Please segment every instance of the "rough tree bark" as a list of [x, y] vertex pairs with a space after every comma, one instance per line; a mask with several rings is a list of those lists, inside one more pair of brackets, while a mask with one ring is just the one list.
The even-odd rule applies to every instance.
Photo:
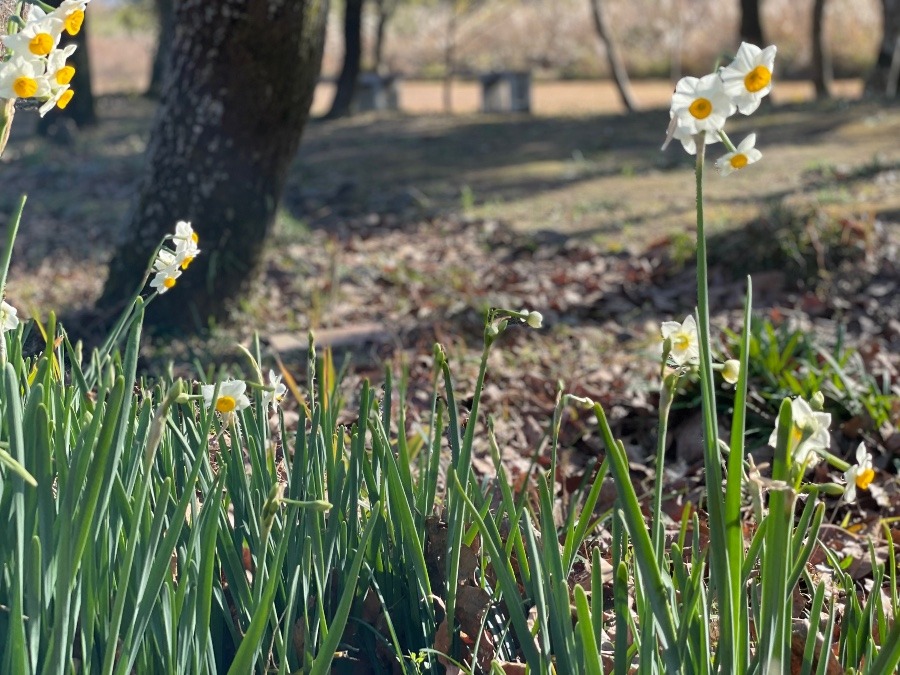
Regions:
[[900, 0], [882, 0], [883, 34], [876, 62], [866, 81], [866, 93], [873, 94], [895, 96], [900, 88]]
[[122, 239], [112, 257], [108, 278], [97, 306], [99, 318], [116, 315], [139, 284], [156, 246], [180, 219], [191, 220], [198, 234], [202, 253], [174, 288], [148, 307], [148, 324], [157, 328], [204, 329], [210, 318], [222, 319], [231, 301], [243, 291], [258, 263], [282, 192], [287, 170], [297, 150], [310, 107], [320, 67], [328, 7], [328, 0], [176, 0], [174, 37], [166, 82], [148, 144], [145, 173]]
[[150, 81], [145, 95], [150, 98], [159, 98], [164, 84], [163, 80], [168, 68], [166, 68], [174, 34], [174, 13], [173, 0], [155, 0], [155, 7], [157, 16], [158, 36], [151, 71]]
[[740, 0], [741, 12], [741, 18], [739, 30], [739, 36], [742, 41], [748, 42], [761, 47], [766, 47], [765, 43], [761, 20], [760, 9], [760, 4], [761, 0]]
[[362, 50], [362, 41], [361, 37], [363, 0], [346, 0], [344, 20], [344, 55], [342, 67], [337, 83], [335, 94], [330, 110], [326, 115], [326, 119], [336, 119], [350, 114], [361, 66]]
[[603, 15], [602, 0], [590, 0], [591, 11], [596, 32], [605, 49], [611, 73], [623, 104], [630, 113], [638, 110], [638, 105], [631, 89], [629, 77], [624, 62], [619, 54]]
[[812, 76], [817, 98], [821, 99], [830, 98], [833, 79], [833, 70], [824, 35], [824, 12], [826, 0], [814, 0], [812, 27], [812, 65], [813, 71]]

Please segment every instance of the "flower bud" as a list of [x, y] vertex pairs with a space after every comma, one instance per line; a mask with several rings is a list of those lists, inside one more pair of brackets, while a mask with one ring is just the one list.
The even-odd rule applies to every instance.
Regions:
[[844, 494], [845, 490], [844, 486], [832, 482], [828, 482], [815, 485], [818, 494], [821, 494], [833, 496], [841, 496]]
[[565, 397], [566, 402], [575, 404], [586, 408], [590, 408], [594, 406], [595, 402], [591, 398], [587, 397], [582, 397], [571, 394], [567, 394]]
[[820, 391], [816, 391], [809, 400], [810, 406], [814, 411], [820, 412], [824, 410], [824, 406], [825, 400], [824, 394]]
[[541, 328], [542, 326], [543, 317], [541, 313], [536, 311], [531, 311], [528, 315], [526, 321], [529, 326], [536, 329]]
[[738, 380], [740, 372], [740, 361], [735, 359], [728, 359], [723, 365], [722, 376], [725, 381], [730, 384], [735, 384]]

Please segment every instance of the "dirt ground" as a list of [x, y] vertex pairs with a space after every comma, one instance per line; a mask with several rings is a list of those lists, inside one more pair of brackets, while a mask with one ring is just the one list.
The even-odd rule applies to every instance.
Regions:
[[[579, 115], [613, 113], [624, 113], [625, 109], [621, 103], [615, 85], [609, 80], [548, 81], [538, 80], [532, 91], [532, 113], [539, 116]], [[402, 111], [411, 114], [444, 113], [443, 94], [443, 83], [439, 81], [401, 80], [398, 85], [399, 106]], [[634, 95], [640, 106], [647, 108], [659, 108], [668, 107], [673, 85], [667, 80], [651, 79], [647, 80], [635, 80], [632, 84]], [[479, 112], [482, 104], [480, 82], [473, 80], [454, 79], [451, 91], [452, 113], [469, 114]], [[815, 97], [812, 83], [805, 81], [789, 81], [781, 84], [773, 100], [780, 104], [808, 101]], [[326, 81], [317, 88], [313, 106], [313, 115], [325, 114], [329, 108], [335, 87]], [[834, 87], [835, 95], [846, 98], [858, 98], [863, 85], [859, 79], [837, 80]]]
[[[193, 363], [240, 362], [233, 344], [260, 332], [267, 353], [278, 352], [291, 372], [302, 373], [307, 331], [314, 328], [320, 345], [333, 345], [341, 358], [352, 354], [351, 382], [363, 376], [380, 379], [385, 359], [409, 367], [412, 402], [427, 399], [431, 345], [438, 340], [449, 349], [464, 397], [477, 365], [483, 311], [492, 306], [537, 308], [547, 319], [541, 331], [512, 330], [495, 351], [486, 399], [510, 462], [526, 461], [543, 442], [558, 379], [571, 391], [604, 402], [637, 460], [648, 453], [647, 430], [654, 428], [654, 376], [659, 321], [682, 317], [693, 309], [693, 167], [679, 146], [660, 152], [668, 116], [665, 106], [626, 116], [600, 106], [616, 104], [602, 84], [536, 83], [534, 115], [408, 113], [360, 116], [335, 122], [311, 121], [289, 176], [273, 239], [260, 275], [229, 326], [217, 327], [207, 339], [147, 344], [144, 363], [152, 369], [174, 360], [180, 372], [194, 373]], [[776, 85], [775, 103], [728, 127], [736, 140], [756, 130], [764, 161], [726, 179], [711, 172], [706, 181], [707, 219], [714, 238], [713, 297], [716, 326], [736, 329], [745, 273], [755, 274], [759, 315], [776, 315], [827, 340], [842, 330], [866, 350], [869, 367], [887, 382], [898, 383], [900, 287], [896, 253], [900, 219], [900, 107], [881, 102], [794, 102], [803, 89]], [[140, 173], [154, 103], [133, 95], [100, 96], [99, 123], [61, 146], [34, 136], [35, 117], [17, 115], [12, 139], [0, 165], [0, 222], [8, 216], [22, 191], [30, 195], [14, 257], [8, 294], [24, 316], [71, 312], [91, 304], [102, 288], [105, 262], [125, 220]], [[836, 223], [851, 255], [834, 257], [804, 234]], [[574, 425], [565, 439], [582, 464], [598, 447], [589, 425]], [[644, 105], [666, 103], [669, 84], [639, 83], [638, 95]], [[405, 106], [439, 93], [439, 85], [406, 83]], [[462, 106], [466, 89], [460, 84], [455, 100]], [[785, 240], [812, 250], [787, 250]]]

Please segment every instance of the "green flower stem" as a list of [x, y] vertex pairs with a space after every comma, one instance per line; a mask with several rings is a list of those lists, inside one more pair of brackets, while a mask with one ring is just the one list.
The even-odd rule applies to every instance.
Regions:
[[50, 5], [39, 0], [25, 0], [26, 4], [31, 4], [41, 8], [44, 12], [49, 13], [55, 10], [56, 8]]
[[1, 157], [8, 141], [15, 110], [15, 99], [0, 99], [0, 157]]
[[664, 531], [662, 513], [662, 494], [664, 467], [664, 459], [669, 415], [679, 377], [678, 373], [670, 373], [663, 380], [660, 390], [658, 438], [656, 461], [653, 506], [653, 544], [657, 561], [662, 565], [663, 557]]
[[707, 255], [703, 208], [703, 180], [705, 149], [705, 133], [700, 133], [695, 138], [697, 149], [696, 173], [697, 251], [697, 275], [698, 297], [697, 319], [700, 357], [699, 371], [702, 396], [704, 451], [710, 536], [710, 568], [719, 608], [721, 636], [719, 654], [719, 665], [723, 672], [731, 672], [738, 649], [738, 636], [739, 622], [734, 604], [735, 595], [733, 587], [739, 581], [732, 578], [730, 571], [724, 512], [724, 497], [722, 491], [722, 470], [718, 440], [718, 429], [710, 338]]
[[736, 152], [736, 146], [732, 142], [726, 132], [722, 129], [718, 131], [718, 136], [725, 146], [728, 152]]
[[[19, 203], [11, 221], [8, 226], [6, 243], [0, 256], [0, 301], [4, 300], [6, 283], [11, 259], [12, 251], [26, 201], [28, 197], [23, 194], [20, 198]], [[5, 364], [7, 361], [6, 337], [0, 334], [0, 364]], [[0, 154], [2, 154], [2, 148], [6, 140], [0, 141]], [[0, 133], [4, 133], [8, 132], [8, 125], [5, 130]], [[7, 119], [6, 124], [9, 124], [11, 117]]]
[[11, 220], [8, 224], [6, 242], [0, 258], [0, 300], [5, 296], [5, 287], [11, 260], [12, 252], [17, 233], [27, 198], [27, 195], [22, 195]]
[[837, 469], [843, 472], [847, 471], [852, 465], [852, 464], [838, 457], [824, 449], [817, 449], [816, 452], [832, 466]]

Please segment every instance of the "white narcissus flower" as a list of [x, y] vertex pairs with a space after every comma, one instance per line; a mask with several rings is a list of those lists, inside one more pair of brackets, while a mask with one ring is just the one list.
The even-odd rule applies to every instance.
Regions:
[[42, 117], [55, 107], [64, 109], [74, 96], [74, 91], [70, 87], [70, 83], [75, 73], [75, 68], [66, 64], [66, 60], [74, 53], [77, 45], [68, 45], [62, 49], [56, 49], [47, 56], [46, 76], [50, 91], [49, 99], [39, 108], [39, 113]]
[[855, 502], [857, 488], [867, 490], [874, 479], [875, 475], [873, 467], [871, 454], [867, 452], [864, 443], [860, 443], [856, 451], [856, 458], [857, 464], [849, 467], [844, 473], [844, 477], [847, 484], [843, 497], [844, 500], [850, 503]]
[[10, 99], [21, 98], [43, 98], [50, 95], [50, 86], [44, 73], [44, 63], [19, 56], [15, 56], [5, 63], [0, 64], [0, 98]]
[[156, 271], [161, 271], [168, 267], [177, 267], [177, 258], [174, 252], [166, 248], [161, 248], [158, 252], [153, 264], [153, 269]]
[[[813, 411], [808, 402], [799, 397], [791, 400], [793, 427], [791, 431], [789, 453], [795, 464], [809, 468], [817, 464], [820, 458], [817, 449], [825, 450], [829, 448], [831, 440], [829, 429], [831, 422], [831, 414]], [[779, 429], [777, 419], [776, 425], [769, 439], [769, 445], [776, 447]]]
[[16, 33], [2, 38], [4, 44], [14, 55], [34, 59], [48, 56], [58, 45], [64, 26], [63, 20], [51, 14], [45, 14], [38, 6], [32, 6], [29, 18], [24, 26]]
[[197, 234], [194, 230], [190, 221], [182, 221], [177, 221], [175, 228], [175, 233], [172, 237], [176, 244], [176, 246], [186, 245], [191, 243], [196, 244], [199, 242], [199, 238]]
[[774, 45], [761, 49], [757, 46], [745, 42], [741, 44], [734, 60], [729, 66], [721, 69], [720, 73], [725, 92], [732, 98], [738, 109], [743, 115], [749, 115], [757, 109], [763, 97], [772, 90], [772, 75], [776, 50]]
[[66, 64], [67, 59], [76, 51], [77, 45], [72, 44], [60, 49], [55, 49], [48, 55], [47, 60], [46, 73], [51, 89], [69, 85], [75, 73], [75, 67]]
[[60, 19], [63, 21], [66, 32], [70, 35], [74, 36], [80, 31], [84, 18], [85, 9], [90, 0], [63, 0], [59, 7], [54, 10], [51, 15]]
[[[702, 131], [711, 132], [712, 136], [723, 127], [726, 119], [735, 112], [735, 105], [725, 91], [722, 82], [717, 73], [713, 73], [700, 78], [684, 77], [679, 80], [672, 98], [671, 113], [677, 120], [678, 127], [684, 130], [680, 133], [694, 135]], [[706, 138], [712, 138], [709, 132]]]
[[[661, 149], [664, 151], [672, 139], [679, 140], [688, 154], [695, 155], [697, 151], [696, 141], [690, 127], [679, 124], [678, 118], [675, 116], [674, 112], [670, 111], [671, 118], [666, 140]], [[717, 134], [705, 134], [705, 145], [710, 145], [721, 140]]]
[[41, 117], [54, 108], [65, 109], [74, 96], [74, 90], [67, 85], [56, 89], [44, 103], [39, 107], [39, 113]]
[[177, 268], [164, 268], [156, 273], [150, 283], [151, 287], [161, 295], [176, 285], [178, 279], [181, 275], [181, 271]]
[[688, 315], [682, 323], [675, 321], [663, 322], [661, 326], [662, 338], [671, 340], [671, 351], [669, 356], [674, 365], [680, 367], [687, 365], [694, 365], [699, 362], [699, 340], [694, 316]]
[[277, 375], [271, 368], [268, 374], [269, 383], [268, 388], [263, 392], [262, 399], [264, 406], [271, 405], [273, 411], [277, 409], [284, 399], [287, 392], [287, 387], [282, 382], [282, 375]]
[[179, 221], [176, 225], [175, 233], [172, 237], [176, 245], [176, 249], [175, 253], [177, 264], [182, 270], [186, 270], [193, 261], [196, 256], [201, 252], [198, 246], [199, 238], [197, 234], [193, 229], [190, 222], [184, 221]]
[[734, 152], [727, 153], [716, 161], [716, 167], [720, 175], [726, 176], [735, 171], [743, 168], [758, 161], [762, 156], [761, 152], [755, 148], [756, 137], [756, 133], [751, 133], [737, 146]]
[[160, 295], [175, 286], [177, 279], [181, 276], [181, 272], [176, 254], [170, 250], [162, 247], [158, 252], [153, 264], [153, 270], [156, 274], [150, 283], [151, 288], [155, 289]]
[[201, 386], [201, 393], [206, 406], [215, 410], [228, 418], [236, 412], [246, 408], [251, 404], [245, 393], [247, 384], [242, 380], [238, 380], [230, 378], [220, 383], [217, 398], [213, 400], [216, 388], [213, 384]]
[[17, 317], [17, 309], [5, 301], [0, 301], [0, 334], [4, 333], [10, 330], [14, 330], [19, 324], [19, 320]]

